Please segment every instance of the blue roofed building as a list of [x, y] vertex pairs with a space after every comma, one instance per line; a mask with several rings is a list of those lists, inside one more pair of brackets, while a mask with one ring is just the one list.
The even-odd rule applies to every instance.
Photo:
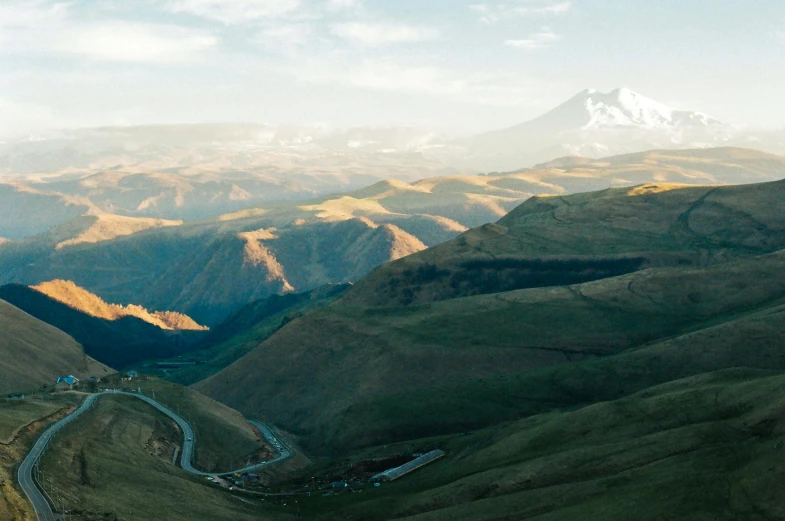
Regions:
[[68, 375], [70, 376], [58, 377], [55, 386], [55, 390], [71, 390], [79, 385], [79, 379], [72, 375]]

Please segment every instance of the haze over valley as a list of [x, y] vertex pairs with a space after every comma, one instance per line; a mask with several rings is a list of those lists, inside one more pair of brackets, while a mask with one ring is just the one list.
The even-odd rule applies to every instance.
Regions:
[[785, 9], [780, 3], [550, 0], [383, 2], [368, 0], [151, 0], [146, 2], [0, 1], [0, 304], [0, 521], [298, 520], [337, 521], [663, 520], [762, 521], [785, 518], [782, 484], [785, 480], [785, 139], [782, 59]]

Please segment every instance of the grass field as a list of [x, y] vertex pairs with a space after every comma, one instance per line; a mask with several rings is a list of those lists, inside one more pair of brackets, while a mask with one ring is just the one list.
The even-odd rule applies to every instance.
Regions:
[[0, 443], [9, 443], [18, 430], [32, 422], [50, 415], [63, 408], [78, 404], [79, 398], [75, 395], [63, 393], [55, 395], [45, 395], [36, 398], [14, 399], [0, 398]]
[[[780, 492], [785, 476], [785, 374], [762, 371], [728, 370], [682, 379], [614, 401], [600, 403], [573, 411], [548, 413], [464, 435], [410, 442], [409, 445], [438, 446], [447, 451], [447, 457], [398, 481], [358, 493], [345, 493], [332, 497], [305, 498], [301, 500], [308, 518], [329, 520], [350, 519], [365, 521], [391, 519], [476, 521], [510, 519], [565, 520], [587, 519], [651, 521], [669, 519], [700, 520], [783, 519], [785, 508]], [[356, 458], [367, 457], [373, 451], [365, 451]], [[389, 446], [379, 451], [396, 450]]]
[[191, 476], [172, 465], [172, 457], [182, 435], [173, 422], [142, 402], [128, 397], [108, 397], [102, 397], [94, 409], [62, 430], [44, 456], [41, 465], [47, 485], [51, 482], [70, 509], [77, 510], [72, 519], [112, 519], [126, 521], [168, 520], [259, 520], [292, 518], [281, 513], [270, 510], [258, 499], [239, 498], [210, 484], [204, 479]]
[[46, 426], [67, 412], [71, 407], [80, 401], [80, 396], [70, 393], [58, 393], [53, 395], [47, 394], [28, 396], [23, 400], [12, 400], [0, 399], [0, 426], [6, 439], [0, 440], [0, 521], [35, 521], [31, 506], [22, 492], [16, 485], [16, 472], [18, 462], [22, 460], [38, 436]]
[[701, 329], [670, 337], [617, 355], [542, 368], [530, 371], [473, 379], [465, 382], [400, 393], [379, 399], [371, 399], [351, 407], [332, 421], [322, 434], [336, 445], [344, 447], [359, 443], [376, 444], [437, 434], [444, 434], [476, 429], [552, 410], [568, 410], [598, 402], [612, 400], [673, 380], [712, 371], [737, 367], [785, 370], [785, 355], [781, 347], [785, 341], [785, 305], [777, 300], [771, 305], [750, 313], [742, 313], [721, 323], [703, 325]]
[[[659, 268], [573, 286], [527, 289], [396, 308], [362, 308], [337, 302], [286, 326], [250, 354], [195, 388], [248, 414], [263, 415], [282, 428], [305, 436], [308, 450], [325, 453], [488, 426], [553, 408], [576, 407], [629, 394], [649, 385], [721, 368], [740, 367], [785, 369], [785, 358], [780, 354], [781, 328], [765, 328], [768, 323], [782, 324], [785, 283], [780, 275], [785, 264], [785, 252], [703, 268]], [[632, 353], [659, 343], [659, 351], [645, 356]], [[744, 348], [753, 339], [761, 349]], [[735, 334], [736, 329], [750, 332], [746, 337]], [[562, 383], [550, 383], [555, 374]]]
[[50, 325], [39, 320], [3, 300], [0, 300], [0, 394], [37, 391], [44, 385], [52, 385], [58, 376], [72, 374], [80, 378], [86, 378], [91, 375], [104, 376], [112, 371], [86, 355], [81, 345], [63, 332]]
[[210, 347], [190, 353], [187, 358], [205, 362], [171, 371], [163, 378], [184, 385], [190, 385], [213, 375], [244, 356], [277, 331], [288, 317], [298, 315], [312, 310], [321, 308], [331, 303], [348, 289], [349, 285], [331, 285], [300, 294], [277, 295], [247, 305], [223, 324], [213, 329], [204, 340]]
[[530, 268], [538, 277], [516, 277], [517, 270], [506, 267], [512, 260], [573, 260], [628, 255], [645, 258], [647, 267], [692, 265], [703, 266], [734, 258], [742, 258], [771, 252], [785, 248], [784, 223], [780, 201], [785, 189], [785, 181], [750, 185], [687, 187], [681, 185], [653, 184], [631, 188], [619, 188], [559, 197], [535, 197], [518, 206], [495, 224], [490, 224], [468, 231], [457, 238], [424, 251], [381, 266], [359, 281], [342, 300], [364, 306], [388, 306], [424, 303], [482, 293], [492, 293], [530, 287], [562, 285], [566, 282], [548, 280], [550, 274]]
[[[196, 438], [195, 466], [201, 470], [210, 471], [226, 471], [247, 465], [248, 461], [255, 462], [266, 459], [269, 452], [256, 433], [241, 414], [230, 408], [185, 387], [159, 379], [144, 377], [131, 382], [118, 382], [118, 386], [131, 392], [141, 389], [144, 394], [151, 396], [182, 416], [192, 425]], [[101, 382], [101, 386], [115, 387], [115, 383]]]

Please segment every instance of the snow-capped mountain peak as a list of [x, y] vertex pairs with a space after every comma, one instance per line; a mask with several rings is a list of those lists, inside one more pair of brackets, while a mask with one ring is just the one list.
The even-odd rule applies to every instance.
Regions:
[[553, 112], [566, 110], [574, 111], [572, 121], [579, 116], [585, 123], [578, 128], [586, 130], [619, 127], [634, 127], [650, 129], [665, 129], [717, 125], [721, 123], [701, 113], [676, 110], [627, 88], [620, 88], [606, 93], [590, 90], [584, 91]]
[[466, 144], [479, 163], [494, 165], [490, 168], [508, 169], [541, 162], [566, 154], [573, 154], [597, 157], [661, 148], [685, 148], [725, 145], [733, 134], [732, 128], [702, 113], [675, 109], [627, 88], [620, 88], [607, 92], [586, 89], [540, 117], [512, 127], [480, 135], [470, 139]]

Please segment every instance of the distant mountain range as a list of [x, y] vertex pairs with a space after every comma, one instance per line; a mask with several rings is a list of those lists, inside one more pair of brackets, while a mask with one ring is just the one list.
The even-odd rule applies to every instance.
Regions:
[[[249, 414], [275, 418], [283, 428], [299, 433], [313, 450], [341, 450], [461, 433], [544, 412], [566, 410], [629, 395], [649, 386], [697, 374], [731, 368], [785, 369], [782, 341], [785, 253], [785, 214], [781, 200], [785, 193], [785, 180], [738, 186], [691, 186], [657, 183], [565, 196], [542, 196], [528, 200], [497, 222], [467, 231], [451, 241], [377, 268], [332, 304], [286, 325], [241, 359], [194, 388]], [[275, 368], [272, 377], [259, 376], [268, 368]]]
[[358, 191], [296, 203], [278, 203], [197, 221], [174, 222], [103, 215], [79, 217], [42, 235], [0, 245], [0, 282], [33, 285], [56, 279], [69, 280], [111, 302], [134, 303], [150, 309], [175, 311], [190, 316], [198, 323], [213, 327], [248, 303], [277, 294], [306, 291], [325, 285], [357, 281], [378, 266], [451, 239], [468, 229], [497, 220], [531, 196], [546, 194], [565, 194], [652, 182], [704, 184], [771, 181], [783, 177], [785, 158], [744, 149], [703, 149], [699, 150], [650, 152], [598, 160], [568, 158], [507, 174], [439, 177], [416, 182], [382, 181]]
[[[428, 142], [432, 137], [410, 129], [358, 129], [330, 134], [318, 128], [274, 128], [263, 125], [176, 125], [172, 126], [91, 129], [55, 132], [39, 138], [0, 143], [0, 237], [17, 239], [41, 233], [78, 216], [106, 214], [175, 220], [204, 218], [279, 201], [312, 199], [326, 194], [356, 190], [386, 179], [410, 181], [435, 176], [471, 173], [469, 168], [456, 168], [422, 154], [416, 144]], [[381, 148], [373, 143], [386, 142]]]
[[691, 110], [678, 110], [624, 87], [605, 93], [587, 89], [535, 119], [508, 128], [457, 140], [416, 126], [360, 127], [341, 129], [312, 125], [221, 124], [120, 127], [54, 131], [0, 144], [0, 174], [34, 181], [34, 189], [72, 196], [87, 196], [95, 206], [111, 213], [168, 218], [196, 218], [263, 201], [308, 198], [331, 192], [351, 190], [381, 179], [415, 180], [436, 175], [515, 170], [568, 155], [596, 158], [653, 149], [701, 148], [719, 146], [753, 147], [771, 153], [785, 153], [785, 131], [752, 131]]

